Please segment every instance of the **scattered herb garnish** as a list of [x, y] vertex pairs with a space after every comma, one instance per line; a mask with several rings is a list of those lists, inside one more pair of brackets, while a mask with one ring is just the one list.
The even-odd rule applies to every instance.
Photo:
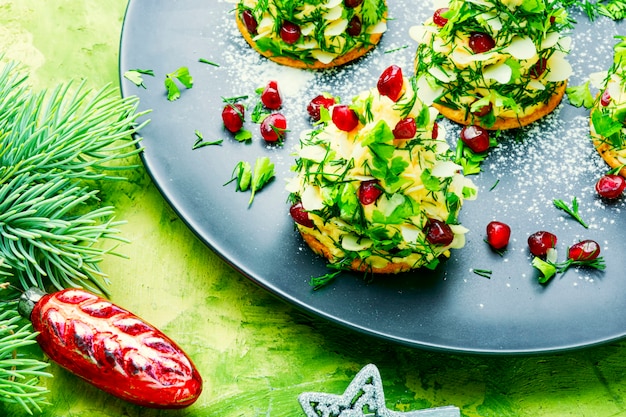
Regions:
[[274, 165], [268, 157], [258, 157], [255, 162], [254, 171], [252, 171], [250, 164], [245, 161], [238, 162], [234, 169], [230, 180], [223, 185], [226, 185], [236, 180], [236, 191], [244, 191], [251, 190], [251, 195], [249, 201], [249, 205], [251, 205], [256, 193], [271, 181], [274, 177]]
[[563, 273], [572, 266], [581, 266], [588, 267], [600, 270], [604, 270], [606, 267], [603, 257], [599, 257], [592, 260], [580, 260], [568, 259], [565, 261], [560, 263], [548, 259], [544, 260], [538, 257], [534, 257], [531, 264], [540, 271], [541, 275], [538, 280], [539, 283], [544, 284], [548, 282], [553, 277], [558, 273]]
[[480, 173], [481, 169], [481, 164], [487, 158], [488, 153], [475, 153], [470, 149], [459, 139], [457, 143], [455, 162], [462, 166], [464, 175], [469, 175], [476, 174]]
[[236, 191], [247, 191], [250, 187], [251, 180], [252, 174], [251, 168], [249, 163], [245, 161], [238, 162], [233, 171], [230, 179], [227, 183], [223, 184], [226, 185], [236, 180]]
[[593, 126], [597, 134], [605, 138], [611, 143], [617, 144], [621, 144], [622, 132], [623, 126], [622, 121], [616, 120], [603, 110], [593, 110], [591, 113], [591, 118]]
[[407, 45], [403, 45], [403, 46], [397, 48], [391, 49], [384, 51], [385, 54], [393, 53], [399, 51], [406, 49], [410, 46]]
[[498, 185], [500, 181], [498, 178], [495, 183], [490, 187], [489, 191], [493, 191]]
[[254, 171], [252, 176], [251, 189], [251, 195], [249, 201], [249, 205], [251, 205], [253, 201], [255, 195], [257, 191], [261, 189], [274, 178], [274, 165], [268, 157], [258, 157], [255, 162]]
[[623, 0], [610, 0], [606, 5], [602, 4], [599, 0], [596, 4], [599, 14], [605, 16], [614, 20], [622, 20], [626, 18], [626, 2]]
[[567, 87], [566, 91], [569, 101], [573, 106], [578, 107], [582, 106], [588, 109], [592, 107], [594, 103], [594, 98], [591, 93], [589, 86], [590, 86], [590, 81], [587, 81], [585, 84], [571, 87]]
[[199, 61], [201, 63], [203, 63], [217, 67], [221, 66], [219, 64], [208, 60], [204, 58], [200, 58]]
[[250, 143], [252, 140], [252, 134], [249, 130], [245, 129], [242, 129], [234, 135], [235, 140], [239, 142], [245, 142]]
[[205, 141], [201, 132], [197, 130], [195, 130], [196, 140], [193, 145], [192, 148], [194, 150], [202, 147], [214, 145], [219, 145], [223, 143], [223, 140], [209, 141]]
[[251, 114], [251, 121], [258, 124], [262, 123], [265, 118], [270, 114], [271, 114], [271, 111], [264, 107], [263, 103], [261, 101], [257, 102]]
[[618, 174], [626, 165], [622, 164], [608, 171], [607, 170], [607, 175], [614, 174]]
[[181, 84], [187, 88], [192, 88], [193, 84], [193, 79], [189, 72], [188, 67], [181, 67], [173, 72], [167, 74], [164, 82], [167, 92], [167, 99], [170, 101], [174, 101], [179, 98], [181, 93], [179, 88], [175, 81], [178, 80]]
[[247, 95], [243, 95], [239, 96], [227, 97], [222, 97], [222, 101], [225, 103], [236, 103], [243, 100], [247, 100], [249, 96]]
[[139, 87], [146, 88], [144, 84], [142, 75], [154, 76], [154, 70], [132, 69], [134, 70], [129, 70], [124, 73], [124, 77], [132, 82]]
[[579, 208], [577, 199], [574, 197], [571, 204], [571, 209], [564, 201], [557, 199], [553, 200], [553, 203], [556, 208], [564, 211], [578, 221], [583, 227], [587, 228], [589, 227], [581, 217], [579, 213]]
[[325, 286], [333, 281], [343, 270], [336, 270], [338, 271], [330, 272], [318, 277], [312, 277], [309, 283], [313, 290], [317, 290]]
[[482, 277], [490, 279], [492, 274], [492, 272], [491, 270], [479, 269], [472, 269], [472, 272]]
[[[237, 111], [243, 124], [244, 117], [243, 113], [239, 112], [237, 107], [233, 105], [243, 100], [249, 99], [247, 95], [242, 95], [244, 96], [222, 97], [223, 103], [227, 105], [232, 105], [233, 110]], [[252, 140], [252, 134], [249, 130], [241, 128], [240, 130], [235, 133], [234, 138], [239, 142], [245, 142], [250, 143]]]
[[543, 284], [547, 283], [550, 279], [556, 275], [557, 271], [556, 265], [552, 262], [544, 260], [539, 257], [534, 257], [532, 261], [532, 265], [541, 272], [541, 274], [538, 280], [539, 283]]

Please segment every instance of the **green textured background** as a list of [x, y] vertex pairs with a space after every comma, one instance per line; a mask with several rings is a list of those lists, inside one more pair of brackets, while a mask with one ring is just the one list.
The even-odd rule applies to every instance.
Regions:
[[[307, 317], [250, 283], [203, 246], [166, 204], [143, 170], [138, 170], [128, 184], [104, 190], [104, 198], [117, 206], [119, 219], [127, 221], [122, 234], [133, 242], [120, 248], [130, 259], [107, 258], [102, 267], [112, 280], [112, 301], [138, 314], [169, 334], [191, 355], [205, 380], [204, 392], [196, 404], [182, 411], [146, 410], [108, 396], [52, 364], [50, 370], [55, 376], [42, 382], [52, 390], [44, 416], [118, 417], [123, 416], [304, 416], [296, 399], [302, 391], [319, 391], [341, 394], [358, 370], [367, 363], [377, 364], [381, 373], [388, 407], [404, 411], [451, 404], [460, 407], [464, 416], [626, 416], [624, 393], [626, 386], [626, 344], [620, 343], [557, 355], [521, 357], [493, 357], [450, 355], [410, 349], [347, 333], [324, 322]], [[5, 60], [19, 60], [30, 73], [34, 89], [51, 88], [58, 83], [86, 79], [89, 86], [98, 89], [108, 83], [118, 84], [118, 47], [126, 0], [0, 0], [0, 47]], [[0, 406], [0, 416], [24, 416], [21, 408]]]

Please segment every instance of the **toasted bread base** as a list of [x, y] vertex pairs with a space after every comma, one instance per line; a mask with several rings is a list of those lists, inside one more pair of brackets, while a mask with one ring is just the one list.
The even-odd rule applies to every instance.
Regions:
[[549, 101], [532, 113], [528, 115], [519, 118], [507, 117], [498, 117], [495, 123], [491, 126], [484, 126], [478, 117], [468, 116], [465, 111], [454, 109], [435, 103], [432, 105], [445, 117], [453, 121], [463, 125], [479, 125], [488, 130], [503, 130], [519, 128], [530, 124], [548, 115], [558, 106], [562, 99], [566, 90], [567, 82], [562, 82], [557, 88], [555, 94], [551, 97]]
[[248, 31], [244, 23], [241, 18], [238, 12], [236, 18], [237, 27], [248, 44], [261, 55], [279, 64], [296, 68], [305, 69], [312, 69], [316, 70], [337, 67], [357, 59], [364, 55], [375, 47], [380, 41], [383, 33], [370, 35], [369, 44], [349, 51], [345, 54], [337, 57], [334, 60], [327, 64], [317, 61], [310, 63], [288, 57], [275, 55], [269, 51], [261, 51], [258, 47], [252, 36]]
[[[599, 154], [603, 159], [610, 167], [614, 169], [624, 165], [617, 157], [615, 149], [611, 147], [605, 138], [597, 133], [590, 118], [589, 124], [591, 136], [594, 146]], [[626, 177], [626, 167], [622, 167], [619, 172], [619, 175]]]
[[[355, 259], [350, 266], [350, 269], [357, 272], [361, 272], [381, 274], [395, 274], [413, 269], [409, 264], [403, 262], [399, 263], [388, 263], [384, 268], [374, 267], [367, 263], [365, 260]], [[300, 229], [299, 230], [302, 238], [315, 253], [325, 258], [332, 263], [336, 260], [329, 248], [323, 244], [312, 235]]]

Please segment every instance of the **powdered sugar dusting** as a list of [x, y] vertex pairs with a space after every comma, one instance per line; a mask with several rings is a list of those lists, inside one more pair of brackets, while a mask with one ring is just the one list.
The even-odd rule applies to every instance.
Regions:
[[547, 207], [551, 207], [553, 199], [557, 198], [569, 202], [573, 198], [593, 191], [593, 184], [585, 184], [584, 179], [590, 176], [599, 176], [606, 169], [603, 162], [591, 145], [588, 136], [588, 119], [580, 116], [570, 120], [564, 120], [558, 117], [560, 108], [545, 121], [534, 125], [527, 129], [522, 141], [510, 140], [504, 141], [498, 148], [494, 149], [485, 164], [484, 169], [493, 172], [498, 180], [506, 176], [514, 176], [517, 180], [511, 190], [507, 190], [509, 195], [496, 198], [496, 202], [500, 205], [502, 213], [510, 208], [527, 213], [530, 220], [540, 226]]

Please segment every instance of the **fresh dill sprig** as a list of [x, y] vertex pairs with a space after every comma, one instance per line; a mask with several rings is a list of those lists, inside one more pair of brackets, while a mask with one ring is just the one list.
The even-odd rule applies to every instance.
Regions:
[[203, 135], [200, 131], [196, 130], [195, 129], [196, 140], [193, 145], [192, 148], [193, 150], [201, 148], [201, 147], [217, 145], [220, 145], [224, 142], [221, 139], [213, 141], [205, 141]]
[[558, 199], [553, 199], [553, 203], [556, 208], [564, 211], [571, 216], [580, 223], [583, 227], [587, 228], [589, 227], [585, 221], [582, 218], [579, 213], [579, 206], [576, 197], [572, 198], [571, 208], [563, 201]]
[[540, 273], [538, 280], [539, 283], [544, 284], [548, 283], [557, 273], [564, 273], [571, 267], [586, 267], [596, 269], [601, 271], [605, 269], [606, 265], [603, 257], [599, 257], [591, 260], [582, 260], [568, 259], [562, 262], [555, 262], [557, 261], [548, 259], [544, 260], [537, 256], [532, 259], [532, 264]]

